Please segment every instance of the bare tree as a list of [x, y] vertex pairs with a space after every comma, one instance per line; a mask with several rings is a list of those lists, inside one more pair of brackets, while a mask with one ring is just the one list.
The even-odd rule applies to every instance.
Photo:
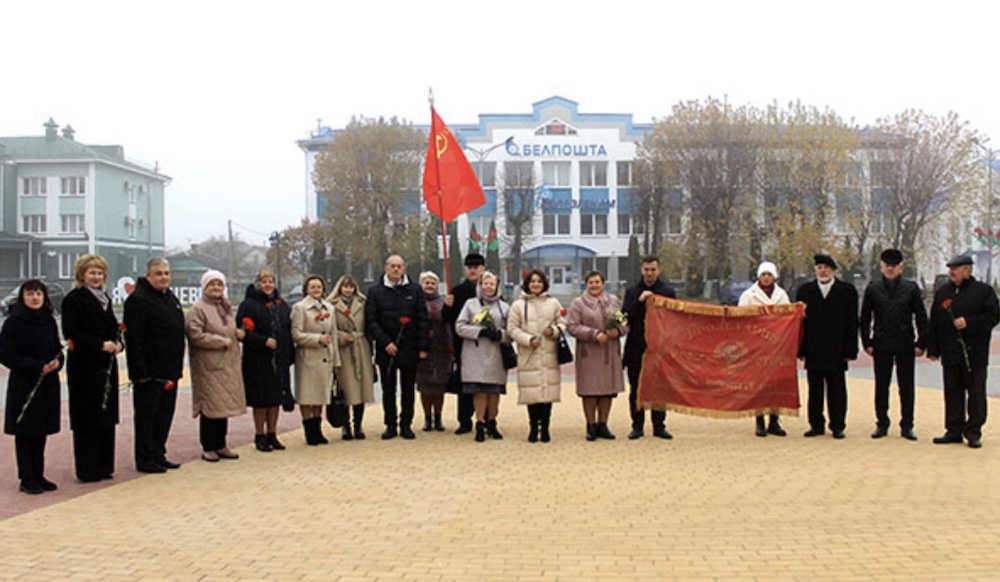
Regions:
[[886, 198], [881, 209], [889, 219], [889, 241], [907, 256], [914, 256], [915, 242], [929, 222], [945, 210], [955, 200], [977, 184], [976, 134], [954, 112], [938, 117], [916, 110], [908, 110], [894, 117], [878, 120], [878, 130], [889, 147], [873, 149], [872, 172], [873, 194], [877, 186]]
[[505, 234], [501, 239], [505, 251], [511, 258], [518, 274], [522, 271], [522, 258], [525, 242], [533, 236], [533, 222], [535, 214], [536, 192], [536, 181], [533, 162], [504, 162], [502, 174], [497, 176], [497, 202], [503, 207], [505, 223]]
[[313, 178], [317, 190], [329, 201], [324, 217], [341, 243], [339, 251], [350, 256], [356, 261], [366, 261], [377, 265], [391, 252], [396, 252], [409, 229], [405, 216], [413, 214], [413, 207], [419, 208], [419, 190], [421, 166], [427, 138], [411, 125], [394, 117], [390, 119], [360, 117], [352, 120], [317, 157]]

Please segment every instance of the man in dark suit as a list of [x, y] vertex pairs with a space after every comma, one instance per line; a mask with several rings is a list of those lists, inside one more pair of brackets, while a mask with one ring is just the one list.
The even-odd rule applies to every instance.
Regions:
[[865, 352], [873, 357], [875, 378], [875, 408], [877, 423], [871, 438], [878, 439], [886, 436], [889, 428], [889, 389], [895, 363], [900, 402], [900, 423], [901, 437], [914, 442], [918, 438], [913, 430], [915, 393], [914, 384], [915, 357], [923, 355], [926, 339], [927, 316], [920, 290], [915, 282], [903, 279], [903, 255], [898, 249], [887, 249], [881, 255], [881, 271], [883, 276], [868, 285], [863, 296], [860, 320], [860, 335]]
[[823, 414], [823, 401], [825, 392], [829, 417], [829, 427], [835, 440], [845, 437], [847, 403], [846, 376], [848, 361], [856, 359], [858, 354], [858, 295], [855, 287], [836, 278], [837, 265], [830, 255], [818, 254], [814, 256], [816, 279], [803, 284], [796, 295], [797, 300], [807, 304], [803, 338], [798, 356], [805, 361], [808, 385], [808, 415], [811, 428], [803, 435], [810, 438], [824, 434], [826, 420]]
[[[428, 315], [423, 292], [417, 283], [411, 282], [406, 275], [404, 259], [399, 255], [390, 255], [385, 262], [385, 275], [369, 288], [365, 311], [365, 323], [368, 334], [375, 343], [375, 358], [379, 368], [381, 381], [385, 430], [380, 438], [387, 440], [400, 436], [410, 441], [416, 437], [411, 428], [414, 412], [416, 370], [419, 361], [426, 358], [430, 349], [428, 331]], [[397, 418], [396, 388], [397, 384], [397, 369], [399, 373], [400, 410]]]
[[[627, 370], [630, 386], [629, 400], [632, 419], [632, 429], [627, 438], [634, 440], [644, 436], [645, 411], [637, 406], [637, 394], [641, 372], [642, 358], [647, 346], [645, 338], [646, 301], [655, 294], [676, 299], [675, 290], [659, 279], [660, 264], [657, 256], [647, 256], [642, 259], [641, 264], [642, 279], [632, 287], [627, 289], [623, 304], [623, 311], [627, 316], [630, 328], [624, 348], [623, 365]], [[660, 438], [671, 439], [672, 435], [665, 428], [666, 412], [653, 410], [651, 416], [653, 435]]]
[[[446, 323], [450, 326], [454, 340], [453, 345], [455, 368], [460, 366], [462, 348], [464, 341], [455, 331], [455, 324], [466, 302], [470, 299], [476, 297], [480, 277], [485, 269], [485, 258], [481, 254], [473, 252], [468, 254], [464, 259], [465, 279], [460, 283], [452, 288], [445, 298], [445, 307], [443, 311], [443, 317]], [[474, 410], [472, 394], [464, 394], [460, 389], [458, 394], [457, 417], [459, 425], [454, 434], [464, 434], [472, 431]]]
[[162, 473], [181, 466], [166, 459], [166, 446], [176, 406], [177, 392], [176, 386], [182, 375], [185, 346], [184, 314], [179, 301], [170, 289], [171, 275], [169, 263], [163, 257], [153, 257], [147, 262], [146, 275], [139, 278], [133, 291], [125, 301], [124, 318], [128, 375], [133, 384], [133, 418], [135, 437], [135, 459], [137, 471], [147, 473]]
[[961, 254], [947, 263], [950, 281], [937, 290], [931, 309], [928, 331], [927, 353], [929, 358], [942, 363], [945, 405], [945, 435], [932, 439], [935, 444], [961, 443], [964, 435], [969, 448], [981, 448], [981, 430], [987, 416], [986, 382], [992, 329], [1000, 322], [1000, 307], [995, 291], [988, 284], [977, 281], [972, 277], [972, 257]]

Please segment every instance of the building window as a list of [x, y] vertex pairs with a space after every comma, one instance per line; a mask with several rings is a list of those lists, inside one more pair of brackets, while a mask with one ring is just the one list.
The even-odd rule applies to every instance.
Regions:
[[85, 194], [86, 177], [63, 177], [61, 180], [61, 195], [81, 195]]
[[543, 182], [546, 186], [565, 187], [570, 185], [570, 174], [571, 162], [542, 162]]
[[23, 279], [39, 277], [42, 272], [42, 253], [36, 252], [29, 256], [22, 251], [19, 255], [19, 277]]
[[26, 196], [43, 196], [47, 194], [47, 178], [43, 177], [36, 177], [32, 178], [23, 178], [23, 190], [22, 194]]
[[61, 232], [69, 234], [83, 233], [85, 229], [84, 214], [65, 214], [61, 216]]
[[617, 186], [633, 186], [632, 177], [632, 161], [619, 161], [616, 163], [617, 177]]
[[80, 253], [59, 253], [59, 279], [70, 279], [75, 277], [74, 269], [76, 261], [80, 258]]
[[570, 215], [566, 214], [543, 214], [543, 234], [548, 235], [566, 235], [570, 234]]
[[607, 214], [580, 214], [581, 224], [581, 235], [607, 235]]
[[552, 135], [556, 136], [567, 135], [576, 135], [578, 130], [564, 123], [560, 120], [554, 119], [544, 126], [538, 128], [535, 132], [536, 135]]
[[580, 162], [580, 186], [584, 187], [607, 186], [607, 162]]
[[496, 162], [476, 161], [472, 165], [482, 187], [485, 188], [492, 188], [496, 187]]
[[645, 218], [639, 215], [627, 214], [618, 214], [618, 235], [645, 234]]
[[22, 233], [43, 233], [47, 232], [47, 226], [46, 215], [42, 214], [36, 214], [34, 215], [26, 215], [22, 216]]

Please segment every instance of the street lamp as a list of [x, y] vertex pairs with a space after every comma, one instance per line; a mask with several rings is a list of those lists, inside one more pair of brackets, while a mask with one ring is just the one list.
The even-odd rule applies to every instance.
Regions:
[[273, 231], [269, 238], [269, 242], [275, 245], [276, 267], [276, 284], [280, 294], [282, 290], [281, 283], [281, 248], [280, 244], [281, 238], [281, 234], [277, 231]]
[[[997, 151], [984, 145], [978, 140], [974, 139], [973, 143], [987, 154], [987, 218], [985, 227], [989, 258], [986, 281], [989, 285], [993, 286], [992, 275], [994, 236], [992, 221], [993, 192], [992, 179], [994, 171], [993, 165]], [[983, 141], [989, 141], [988, 138]]]

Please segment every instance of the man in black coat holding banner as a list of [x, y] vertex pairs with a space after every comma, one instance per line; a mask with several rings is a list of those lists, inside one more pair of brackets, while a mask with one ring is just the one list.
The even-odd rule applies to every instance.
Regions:
[[829, 414], [829, 427], [835, 440], [845, 438], [847, 402], [846, 377], [848, 361], [856, 359], [858, 354], [858, 295], [855, 287], [836, 278], [837, 265], [830, 255], [818, 254], [814, 256], [816, 279], [803, 284], [796, 295], [796, 300], [806, 303], [806, 315], [803, 327], [804, 333], [798, 357], [805, 360], [808, 384], [808, 419], [811, 427], [803, 436], [812, 437], [824, 434], [826, 420], [823, 415], [824, 393]]
[[[629, 398], [632, 421], [632, 429], [627, 438], [634, 440], [644, 436], [645, 410], [637, 406], [637, 396], [642, 365], [642, 359], [647, 347], [645, 332], [647, 302], [654, 294], [676, 299], [675, 290], [659, 279], [660, 267], [658, 256], [646, 256], [641, 261], [641, 280], [633, 286], [627, 289], [623, 303], [623, 311], [627, 317], [630, 327], [624, 348], [623, 365], [627, 370], [630, 386]], [[666, 439], [672, 439], [672, 435], [666, 430], [666, 412], [661, 410], [651, 410], [651, 418], [654, 436]]]

